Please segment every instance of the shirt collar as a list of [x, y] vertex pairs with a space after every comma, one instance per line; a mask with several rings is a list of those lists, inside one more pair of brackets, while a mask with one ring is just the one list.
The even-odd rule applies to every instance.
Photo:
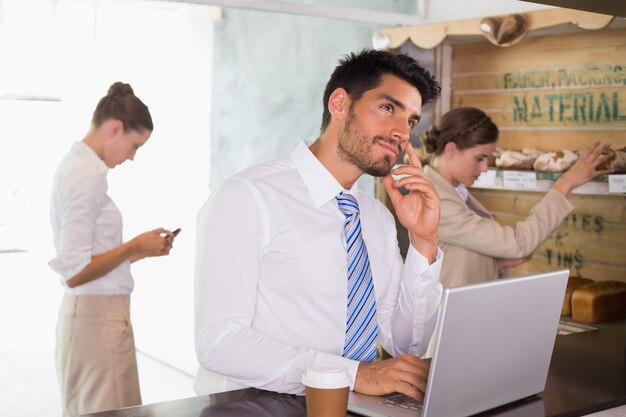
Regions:
[[335, 198], [341, 191], [348, 192], [356, 197], [358, 189], [357, 181], [349, 190], [345, 190], [334, 177], [309, 149], [309, 144], [303, 140], [291, 154], [291, 158], [296, 168], [300, 174], [311, 197], [316, 208], [319, 208]]
[[466, 204], [467, 202], [468, 204], [469, 197], [469, 193], [465, 185], [464, 184], [460, 184], [455, 187], [455, 189], [456, 191]]
[[107, 173], [109, 169], [102, 159], [98, 156], [92, 148], [83, 142], [79, 141], [74, 144], [73, 148], [81, 155], [88, 159], [98, 170], [98, 172], [105, 174]]

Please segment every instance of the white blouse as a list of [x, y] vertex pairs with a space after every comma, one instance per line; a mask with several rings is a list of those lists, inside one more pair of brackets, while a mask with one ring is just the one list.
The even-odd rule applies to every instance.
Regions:
[[68, 153], [62, 160], [54, 176], [50, 208], [53, 241], [57, 256], [49, 262], [50, 267], [61, 276], [66, 292], [74, 294], [91, 295], [114, 294], [128, 294], [133, 291], [134, 283], [130, 270], [130, 261], [125, 261], [104, 276], [74, 288], [67, 287], [66, 281], [82, 271], [91, 261], [92, 256], [107, 252], [122, 244], [122, 220], [121, 213], [107, 193], [108, 187], [107, 178], [108, 168], [105, 164], [89, 146], [82, 142], [76, 142]]

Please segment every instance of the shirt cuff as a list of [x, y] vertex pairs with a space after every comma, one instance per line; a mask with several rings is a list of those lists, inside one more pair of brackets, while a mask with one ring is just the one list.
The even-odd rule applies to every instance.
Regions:
[[[435, 260], [432, 264], [429, 264], [428, 259], [410, 245], [409, 246], [405, 262], [405, 271], [410, 271], [413, 279], [408, 280], [417, 285], [417, 280], [425, 282], [439, 281], [443, 259], [443, 251], [439, 248], [437, 248], [437, 252]], [[412, 289], [417, 289], [417, 287], [413, 285]]]
[[[91, 263], [92, 259], [91, 253], [88, 251], [78, 252], [78, 251], [70, 255], [66, 255], [62, 254], [52, 259], [48, 263], [49, 267], [54, 271], [59, 274], [62, 279], [62, 282], [65, 282], [82, 271]], [[67, 262], [69, 258], [72, 262]]]
[[415, 300], [411, 341], [409, 352], [417, 356], [422, 356], [426, 350], [435, 324], [438, 308], [443, 290], [439, 280], [443, 259], [443, 252], [438, 248], [435, 262], [428, 264], [428, 259], [414, 249], [409, 249], [405, 264], [405, 270], [403, 282], [409, 295], [409, 299]]
[[324, 352], [317, 352], [314, 365], [323, 364], [331, 364], [343, 366], [346, 368], [351, 377], [352, 381], [350, 386], [350, 390], [353, 390], [357, 372], [360, 362], [342, 357], [337, 355]]
[[58, 258], [55, 257], [49, 261], [48, 262], [49, 267], [55, 272], [59, 274], [61, 273], [61, 264]]

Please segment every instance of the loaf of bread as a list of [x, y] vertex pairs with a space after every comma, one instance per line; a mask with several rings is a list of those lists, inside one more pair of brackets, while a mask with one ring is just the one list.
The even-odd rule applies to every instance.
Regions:
[[492, 152], [488, 157], [488, 166], [491, 167], [496, 167], [496, 161], [504, 151], [504, 149], [497, 147], [495, 147], [495, 148]]
[[524, 153], [520, 151], [509, 150], [505, 150], [497, 157], [495, 163], [496, 167], [502, 169], [521, 170], [525, 170], [532, 169], [535, 158], [533, 155], [529, 155]]
[[564, 300], [563, 303], [561, 313], [562, 316], [570, 316], [572, 311], [571, 306], [571, 297], [574, 290], [579, 287], [585, 284], [592, 283], [593, 280], [585, 278], [576, 277], [570, 276], [567, 283]]
[[597, 167], [598, 170], [613, 169], [615, 173], [621, 173], [626, 172], [626, 147], [615, 150], [609, 149], [604, 151], [602, 155], [608, 155], [608, 159], [602, 164]]
[[596, 323], [613, 320], [624, 319], [626, 311], [626, 283], [618, 281], [598, 281], [591, 283], [585, 284], [575, 289], [572, 294], [571, 301], [572, 319], [587, 323]]
[[615, 157], [610, 163], [609, 167], [615, 170], [615, 173], [622, 173], [626, 172], [626, 147], [619, 149], [615, 150]]
[[616, 152], [611, 149], [607, 149], [602, 152], [602, 156], [608, 156], [608, 159], [603, 163], [599, 165], [598, 165], [596, 169], [601, 170], [603, 170], [611, 168], [611, 164], [616, 158]]
[[528, 147], [523, 147], [520, 152], [530, 157], [534, 160], [538, 158], [543, 153], [540, 150]]
[[534, 160], [533, 169], [538, 172], [563, 172], [570, 168], [575, 163], [579, 156], [574, 152], [564, 149], [556, 152], [548, 152], [541, 155]]

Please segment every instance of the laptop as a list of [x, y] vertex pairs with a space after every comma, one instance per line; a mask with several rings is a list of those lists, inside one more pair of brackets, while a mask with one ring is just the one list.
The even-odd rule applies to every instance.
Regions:
[[[350, 392], [348, 410], [353, 413], [370, 417], [461, 417], [471, 415], [532, 396], [544, 390], [560, 317], [569, 270], [547, 272], [451, 288], [444, 291], [435, 332], [436, 341], [423, 405], [401, 394], [373, 396]], [[536, 406], [537, 400], [529, 403]]]

